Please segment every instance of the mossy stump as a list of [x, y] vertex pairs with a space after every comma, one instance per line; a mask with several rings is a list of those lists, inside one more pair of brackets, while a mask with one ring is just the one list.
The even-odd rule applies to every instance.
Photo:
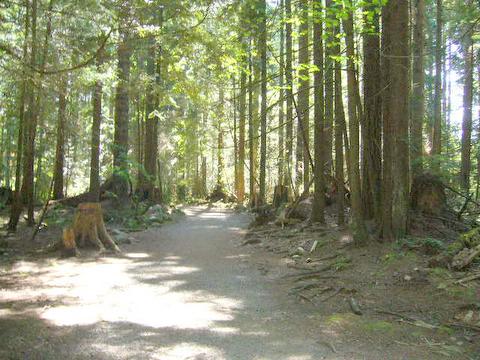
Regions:
[[104, 251], [107, 248], [116, 252], [120, 252], [120, 250], [106, 230], [105, 224], [103, 218], [103, 212], [100, 203], [92, 202], [88, 202], [84, 203], [80, 203], [77, 208], [72, 225], [63, 231], [63, 242], [65, 255], [70, 256], [75, 256], [77, 252], [76, 248], [81, 248], [90, 245], [97, 247], [100, 251]]
[[439, 215], [446, 210], [447, 207], [445, 189], [444, 185], [439, 177], [426, 173], [417, 176], [413, 179], [411, 193], [411, 205], [413, 209], [426, 214]]

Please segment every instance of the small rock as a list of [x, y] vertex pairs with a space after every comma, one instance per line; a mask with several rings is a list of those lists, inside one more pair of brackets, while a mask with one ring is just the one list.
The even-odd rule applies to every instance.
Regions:
[[305, 249], [302, 247], [298, 247], [298, 248], [291, 252], [290, 255], [291, 256], [297, 255], [300, 256], [305, 254]]
[[118, 229], [114, 229], [110, 232], [113, 234], [115, 242], [118, 244], [131, 244], [130, 236], [126, 233]]
[[312, 261], [312, 259], [311, 258], [307, 258], [305, 261], [307, 262], [305, 263], [311, 263]]
[[412, 277], [408, 275], [405, 275], [404, 278], [405, 281], [411, 281], [412, 279]]
[[293, 257], [291, 258], [296, 259], [301, 258], [301, 256], [297, 254], [295, 254], [291, 256]]

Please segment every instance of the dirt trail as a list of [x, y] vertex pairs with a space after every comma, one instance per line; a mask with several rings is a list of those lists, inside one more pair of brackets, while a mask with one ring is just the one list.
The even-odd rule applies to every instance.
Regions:
[[194, 207], [186, 209], [186, 217], [168, 225], [136, 234], [133, 244], [123, 246], [124, 258], [105, 257], [93, 259], [22, 261], [1, 274], [0, 311], [0, 359], [276, 359], [342, 359], [319, 342], [312, 329], [305, 328], [306, 313], [286, 299], [285, 293], [257, 267], [248, 248], [239, 246], [243, 232], [249, 221], [247, 216], [226, 210]]
[[294, 281], [283, 276], [292, 273], [282, 258], [257, 246], [241, 246], [250, 217], [219, 208], [191, 207], [185, 209], [186, 215], [169, 224], [134, 234], [134, 243], [122, 246], [123, 256], [82, 257], [73, 259], [35, 259], [18, 261], [8, 268], [0, 264], [0, 359], [157, 359], [161, 360], [252, 359], [278, 360], [355, 359], [444, 359], [452, 357], [431, 352], [431, 346], [421, 346], [412, 340], [417, 337], [431, 343], [418, 328], [353, 315], [339, 296], [328, 301], [338, 302], [341, 312], [330, 311], [326, 303], [314, 305], [295, 296], [288, 296]]

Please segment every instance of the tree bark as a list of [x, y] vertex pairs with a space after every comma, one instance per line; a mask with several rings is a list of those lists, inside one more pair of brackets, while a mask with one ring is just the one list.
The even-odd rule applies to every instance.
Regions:
[[26, 64], [28, 61], [28, 42], [30, 31], [30, 11], [29, 0], [25, 0], [25, 27], [24, 34], [23, 53], [22, 57], [25, 63], [22, 67], [22, 82], [19, 103], [19, 120], [18, 129], [16, 162], [15, 177], [15, 190], [9, 218], [8, 227], [8, 231], [16, 231], [23, 204], [21, 193], [23, 156], [24, 137], [25, 127], [26, 104], [31, 92], [33, 88], [27, 88], [29, 81], [27, 77], [28, 73]]
[[382, 113], [380, 57], [379, 17], [377, 11], [377, 6], [370, 0], [364, 7], [365, 12], [374, 14], [371, 19], [365, 14], [365, 22], [368, 29], [364, 29], [363, 40], [364, 66], [363, 76], [364, 96], [364, 116], [362, 130], [362, 148], [363, 152], [362, 161], [362, 190], [364, 209], [364, 218], [369, 219], [374, 218], [379, 225], [381, 222], [381, 173], [382, 169], [381, 152]]
[[285, 123], [284, 125], [285, 117], [284, 109], [285, 99], [285, 92], [284, 88], [285, 82], [285, 45], [284, 47], [285, 40], [284, 27], [283, 23], [284, 19], [284, 0], [280, 0], [280, 17], [282, 22], [280, 27], [279, 48], [279, 83], [278, 124], [279, 128], [278, 139], [278, 146], [279, 150], [278, 157], [278, 185], [282, 186], [286, 184], [285, 179]]
[[130, 72], [131, 58], [131, 52], [128, 33], [122, 31], [120, 40], [117, 50], [118, 64], [117, 73], [118, 81], [116, 89], [115, 100], [114, 133], [113, 158], [114, 172], [114, 191], [119, 201], [123, 202], [128, 198], [129, 192], [128, 146], [129, 110], [129, 94], [128, 87]]
[[349, 178], [351, 193], [351, 210], [352, 214], [351, 219], [352, 230], [355, 243], [360, 246], [365, 243], [367, 239], [367, 234], [363, 218], [362, 199], [359, 163], [359, 150], [360, 146], [359, 135], [359, 118], [356, 88], [357, 84], [354, 64], [355, 58], [353, 24], [353, 13], [350, 8], [346, 10], [348, 14], [343, 22], [346, 35], [347, 73], [348, 106], [349, 120], [349, 135], [350, 143], [348, 155], [349, 155]]
[[64, 170], [65, 148], [65, 139], [66, 117], [67, 96], [68, 76], [64, 75], [61, 80], [60, 89], [58, 97], [58, 112], [57, 127], [56, 148], [55, 159], [54, 176], [53, 199], [58, 200], [64, 198]]
[[463, 46], [464, 60], [464, 75], [463, 79], [464, 83], [463, 106], [462, 134], [461, 145], [461, 162], [460, 183], [461, 189], [468, 193], [470, 189], [471, 157], [471, 144], [472, 122], [473, 83], [473, 66], [474, 62], [472, 34], [470, 30], [466, 35]]
[[157, 91], [156, 86], [156, 64], [158, 56], [154, 39], [150, 39], [149, 42], [147, 62], [147, 74], [149, 77], [146, 96], [145, 140], [144, 147], [144, 167], [145, 173], [143, 179], [143, 183], [141, 187], [141, 195], [142, 199], [153, 201], [156, 202], [154, 189], [157, 176], [158, 144], [158, 136], [157, 132], [158, 124], [158, 118], [154, 111], [159, 109], [156, 106]]
[[285, 138], [286, 146], [286, 175], [285, 184], [289, 184], [293, 189], [294, 185], [292, 180], [293, 154], [293, 85], [292, 64], [293, 60], [292, 41], [292, 24], [290, 20], [292, 19], [292, 13], [291, 0], [285, 0], [285, 15], [286, 19], [285, 30], [285, 51], [286, 49], [285, 60], [286, 102], [286, 116], [285, 120], [286, 124], [286, 140]]
[[423, 123], [425, 115], [425, 92], [424, 94], [425, 79], [424, 64], [425, 60], [424, 56], [425, 44], [425, 0], [417, 0], [416, 5], [416, 14], [413, 38], [413, 83], [412, 110], [411, 131], [411, 151], [412, 171], [414, 176], [420, 174], [423, 170], [422, 158], [423, 154]]
[[396, 240], [404, 237], [407, 233], [409, 198], [409, 140], [408, 136], [409, 92], [409, 15], [408, 2], [401, 0], [391, 0], [387, 6], [391, 10], [389, 20], [391, 47], [387, 54], [390, 58], [390, 85], [388, 89], [389, 95], [388, 103], [389, 109], [389, 115], [394, 129], [394, 146], [392, 167], [393, 185], [392, 199], [393, 203], [392, 210], [392, 232]]
[[[249, 76], [248, 80], [249, 96], [248, 102], [249, 120], [248, 128], [249, 146], [249, 186], [250, 206], [254, 208], [257, 202], [256, 195], [256, 170], [255, 141], [254, 137], [255, 131], [254, 104], [254, 100], [255, 94], [253, 80], [253, 61], [251, 53], [249, 59]], [[250, 40], [250, 47], [252, 44]]]
[[391, 25], [392, 9], [389, 2], [382, 10], [382, 55], [381, 60], [382, 82], [382, 114], [383, 136], [382, 196], [382, 228], [381, 235], [384, 240], [389, 241], [393, 240], [392, 219], [392, 199], [393, 185], [392, 164], [394, 160], [394, 127], [392, 121], [390, 109], [391, 79], [390, 67], [391, 65], [391, 59], [389, 55], [391, 51]]
[[87, 241], [98, 248], [100, 251], [104, 251], [106, 247], [118, 253], [120, 250], [108, 233], [104, 223], [102, 209], [100, 203], [83, 203], [79, 204], [71, 227], [64, 229], [63, 236], [63, 242], [66, 249], [76, 248], [77, 246], [84, 247]]
[[224, 115], [224, 90], [221, 85], [219, 92], [219, 107], [217, 123], [217, 132], [218, 130], [217, 139], [217, 174], [216, 185], [218, 189], [223, 191], [224, 187], [224, 160], [223, 156], [224, 140], [223, 127]]
[[266, 12], [266, 0], [261, 0], [259, 5], [260, 7], [260, 37], [259, 42], [261, 78], [261, 92], [260, 123], [260, 138], [261, 136], [260, 145], [260, 175], [259, 198], [260, 203], [263, 204], [266, 202], [266, 167], [267, 145], [267, 35]]
[[[100, 195], [100, 141], [102, 117], [102, 105], [103, 85], [101, 80], [96, 80], [93, 92], [92, 103], [92, 122], [91, 145], [90, 170], [90, 182], [89, 189], [92, 201], [95, 202], [99, 201]], [[97, 67], [98, 72], [103, 62], [103, 54], [101, 51], [96, 59]]]
[[297, 181], [300, 185], [303, 173], [303, 193], [308, 195], [310, 182], [309, 151], [309, 91], [310, 84], [309, 77], [309, 43], [308, 0], [299, 0], [300, 19], [298, 48], [299, 58], [299, 69], [298, 74], [299, 78], [298, 99], [298, 115], [297, 138]]
[[322, 4], [321, 0], [316, 0], [313, 2], [314, 18], [314, 27], [313, 31], [314, 45], [313, 53], [314, 61], [314, 65], [318, 68], [314, 75], [314, 120], [315, 124], [314, 133], [315, 161], [314, 166], [314, 197], [312, 207], [311, 221], [316, 222], [325, 223], [324, 209], [325, 207], [325, 183], [324, 174], [325, 162], [324, 158], [325, 148], [324, 143], [325, 139], [324, 132], [324, 88], [323, 39], [323, 17]]
[[[344, 225], [345, 221], [344, 206], [345, 189], [344, 184], [344, 169], [343, 136], [345, 124], [345, 117], [343, 101], [342, 86], [341, 61], [335, 60], [334, 64], [335, 68], [334, 73], [334, 87], [335, 109], [335, 161], [335, 186], [336, 194], [337, 216], [337, 224], [340, 226]], [[333, 56], [340, 56], [340, 46], [337, 42], [333, 48]], [[334, 38], [340, 31], [339, 26], [334, 24], [333, 31]]]
[[[242, 71], [240, 81], [239, 109], [239, 134], [238, 157], [238, 190], [237, 197], [238, 203], [243, 203], [245, 198], [245, 136], [246, 114], [246, 110], [247, 76], [246, 71]], [[242, 54], [242, 63], [245, 67], [246, 63], [246, 59], [245, 54]], [[243, 42], [244, 50], [246, 54], [246, 48]], [[245, 38], [241, 40], [245, 43]]]
[[234, 194], [238, 197], [239, 188], [239, 184], [238, 171], [239, 167], [238, 160], [238, 121], [237, 114], [238, 102], [236, 84], [236, 78], [234, 74], [232, 77], [232, 96], [233, 102], [232, 100], [233, 114], [233, 143], [234, 147], [233, 151], [234, 167]]
[[[35, 183], [34, 185], [35, 175], [34, 167], [35, 161], [35, 146], [38, 120], [40, 113], [41, 102], [43, 101], [43, 88], [39, 87], [37, 93], [31, 95], [27, 113], [28, 113], [27, 131], [25, 135], [24, 158], [22, 193], [25, 195], [27, 204], [27, 222], [29, 226], [35, 225], [34, 215], [35, 195]], [[47, 13], [48, 13], [43, 46], [42, 51], [39, 58], [37, 60], [36, 52], [37, 44], [36, 46], [37, 0], [32, 0], [32, 45], [31, 66], [33, 68], [38, 66], [40, 70], [40, 76], [34, 80], [35, 74], [31, 73], [31, 86], [35, 87], [35, 80], [41, 83], [44, 77], [43, 72], [45, 68], [50, 40], [52, 31], [51, 22], [51, 12], [53, 5], [53, 0], [50, 0]]]
[[[442, 114], [441, 110], [442, 102], [442, 49], [443, 45], [442, 38], [442, 0], [436, 0], [436, 29], [435, 52], [435, 78], [434, 111], [433, 137], [432, 150], [431, 155], [441, 155], [441, 140]], [[434, 161], [435, 168], [439, 167], [438, 159]]]
[[334, 63], [332, 59], [333, 53], [333, 46], [334, 41], [332, 25], [333, 17], [334, 19], [332, 4], [332, 0], [325, 0], [326, 8], [326, 12], [325, 16], [326, 20], [325, 24], [327, 35], [326, 33], [325, 56], [325, 154], [326, 174], [331, 175], [333, 167], [332, 153], [334, 114]]

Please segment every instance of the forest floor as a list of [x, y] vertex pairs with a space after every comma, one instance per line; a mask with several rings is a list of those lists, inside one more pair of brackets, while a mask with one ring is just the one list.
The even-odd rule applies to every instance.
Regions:
[[[250, 359], [295, 360], [324, 359], [480, 359], [480, 340], [474, 331], [445, 326], [454, 322], [459, 326], [459, 318], [480, 321], [478, 309], [470, 307], [480, 302], [478, 283], [454, 284], [456, 275], [443, 270], [426, 268], [426, 258], [416, 252], [404, 251], [389, 244], [375, 244], [365, 248], [352, 248], [348, 233], [339, 229], [297, 225], [283, 229], [272, 224], [247, 230], [251, 216], [228, 209], [199, 206], [184, 208], [186, 215], [166, 225], [131, 234], [132, 241], [121, 245], [122, 254], [118, 256], [83, 253], [79, 258], [61, 259], [52, 254], [39, 253], [18, 245], [15, 251], [0, 258], [0, 359]], [[59, 235], [58, 230], [47, 230], [40, 233], [39, 242]], [[353, 314], [352, 309], [361, 310], [362, 315]], [[16, 241], [22, 244], [27, 236]]]

